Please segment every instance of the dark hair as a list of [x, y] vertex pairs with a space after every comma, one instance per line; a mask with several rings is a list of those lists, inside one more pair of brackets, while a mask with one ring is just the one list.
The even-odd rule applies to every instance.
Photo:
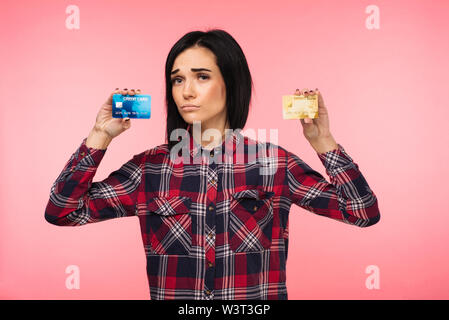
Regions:
[[170, 135], [173, 130], [178, 128], [187, 129], [188, 125], [181, 116], [172, 95], [172, 90], [171, 73], [174, 62], [177, 56], [186, 49], [196, 46], [205, 47], [212, 51], [216, 57], [216, 62], [223, 77], [226, 88], [226, 104], [229, 127], [234, 130], [243, 128], [247, 120], [248, 115], [253, 83], [247, 62], [244, 54], [240, 46], [232, 36], [223, 30], [217, 29], [213, 29], [206, 32], [198, 31], [193, 31], [186, 34], [174, 44], [169, 53], [166, 62], [165, 68], [167, 119], [166, 126], [166, 141], [171, 149], [178, 141], [170, 141]]

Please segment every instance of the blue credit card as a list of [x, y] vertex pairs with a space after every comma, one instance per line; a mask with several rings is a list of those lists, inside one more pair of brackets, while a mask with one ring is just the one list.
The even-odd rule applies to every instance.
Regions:
[[151, 115], [151, 95], [140, 94], [130, 95], [114, 94], [112, 102], [112, 118], [126, 118], [149, 119]]

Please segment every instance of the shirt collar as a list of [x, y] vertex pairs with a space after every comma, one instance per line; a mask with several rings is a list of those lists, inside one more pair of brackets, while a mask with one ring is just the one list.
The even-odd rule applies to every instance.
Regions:
[[221, 145], [209, 150], [209, 149], [202, 147], [193, 137], [191, 134], [189, 140], [190, 152], [190, 157], [201, 157], [202, 151], [205, 150], [206, 154], [211, 151], [224, 153], [232, 151], [232, 156], [236, 152], [237, 146], [242, 140], [243, 136], [240, 132], [240, 130], [235, 131], [233, 130], [227, 130], [225, 138]]

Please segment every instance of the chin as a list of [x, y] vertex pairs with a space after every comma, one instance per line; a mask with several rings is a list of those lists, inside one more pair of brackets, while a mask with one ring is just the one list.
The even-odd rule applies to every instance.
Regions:
[[185, 115], [183, 118], [185, 122], [191, 125], [193, 125], [193, 122], [196, 121], [201, 121], [202, 124], [203, 121], [204, 120], [199, 117], [194, 116], [190, 115]]

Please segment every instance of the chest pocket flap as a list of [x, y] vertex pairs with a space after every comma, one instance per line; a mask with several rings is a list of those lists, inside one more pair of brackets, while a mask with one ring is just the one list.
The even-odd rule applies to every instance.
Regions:
[[153, 254], [166, 255], [189, 255], [192, 245], [192, 218], [190, 212], [191, 198], [178, 196], [171, 197], [155, 197], [149, 200], [147, 204], [147, 213], [143, 225], [145, 229], [145, 233], [149, 236], [148, 243]]
[[230, 213], [228, 231], [230, 248], [235, 252], [249, 252], [266, 250], [270, 248], [272, 239], [273, 217], [272, 198], [275, 192], [268, 192], [258, 189], [249, 189], [234, 193], [230, 202]]
[[168, 216], [179, 214], [188, 213], [190, 212], [191, 199], [188, 197], [182, 197], [176, 196], [168, 198], [162, 197], [157, 197], [153, 198], [147, 203], [147, 207], [149, 211], [153, 212], [159, 215]]

